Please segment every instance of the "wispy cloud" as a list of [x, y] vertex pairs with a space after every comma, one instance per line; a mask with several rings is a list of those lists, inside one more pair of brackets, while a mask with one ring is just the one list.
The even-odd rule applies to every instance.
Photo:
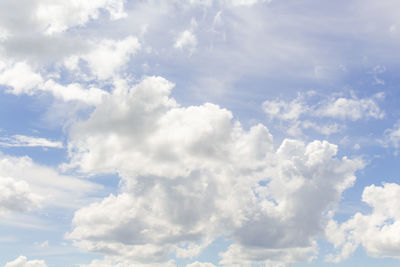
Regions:
[[0, 146], [7, 147], [37, 147], [58, 148], [62, 148], [64, 147], [61, 141], [55, 141], [49, 140], [45, 138], [36, 137], [21, 135], [14, 135], [10, 137], [0, 137]]

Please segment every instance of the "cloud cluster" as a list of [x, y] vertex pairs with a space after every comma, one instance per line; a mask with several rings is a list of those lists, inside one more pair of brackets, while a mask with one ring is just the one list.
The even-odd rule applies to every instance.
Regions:
[[26, 257], [24, 256], [20, 256], [15, 260], [11, 262], [5, 263], [7, 264], [3, 267], [47, 267], [45, 261], [41, 260], [34, 260], [28, 261]]
[[[329, 135], [340, 131], [342, 127], [336, 122], [340, 121], [343, 126], [343, 122], [352, 121], [374, 119], [383, 119], [385, 115], [384, 111], [379, 106], [378, 102], [384, 98], [384, 94], [381, 92], [365, 98], [359, 98], [353, 93], [348, 97], [333, 95], [326, 97], [316, 97], [313, 90], [303, 94], [299, 94], [296, 98], [290, 101], [281, 100], [281, 99], [263, 101], [263, 109], [265, 113], [270, 120], [277, 120], [289, 124], [290, 129], [288, 134], [299, 135], [302, 129], [311, 129], [323, 134]], [[316, 119], [327, 119], [331, 120], [331, 124], [316, 123]]]
[[372, 208], [371, 214], [365, 214], [357, 213], [347, 221], [339, 225], [336, 221], [331, 221], [328, 226], [326, 232], [329, 239], [339, 251], [338, 255], [330, 254], [327, 259], [334, 262], [338, 262], [349, 257], [359, 246], [363, 246], [369, 256], [376, 257], [384, 257], [399, 258], [400, 248], [400, 240], [399, 236], [400, 230], [400, 185], [393, 183], [386, 183], [381, 186], [372, 185], [365, 188], [362, 195], [362, 200]]
[[90, 174], [117, 172], [121, 178], [121, 186], [119, 195], [111, 195], [100, 202], [94, 203], [77, 211], [73, 220], [74, 229], [66, 236], [85, 250], [104, 254], [110, 260], [128, 264], [150, 264], [166, 262], [171, 253], [183, 258], [196, 256], [215, 239], [221, 236], [231, 241], [232, 245], [222, 255], [221, 264], [243, 266], [250, 263], [307, 261], [313, 259], [317, 251], [315, 239], [322, 234], [330, 217], [327, 212], [337, 204], [343, 191], [355, 182], [354, 172], [364, 166], [359, 159], [336, 158], [337, 147], [325, 141], [315, 141], [308, 144], [294, 140], [286, 140], [275, 150], [269, 129], [260, 124], [245, 130], [238, 121], [234, 121], [231, 112], [209, 102], [199, 106], [181, 107], [170, 95], [174, 84], [160, 77], [147, 77], [133, 87], [119, 86], [97, 107], [88, 119], [78, 122], [71, 127], [68, 145], [71, 161], [69, 166]]

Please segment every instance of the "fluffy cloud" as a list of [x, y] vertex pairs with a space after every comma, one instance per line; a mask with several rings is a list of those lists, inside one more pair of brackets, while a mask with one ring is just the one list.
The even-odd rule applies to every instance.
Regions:
[[374, 95], [370, 98], [365, 98], [359, 99], [354, 96], [351, 98], [345, 98], [341, 97], [330, 101], [323, 107], [318, 108], [316, 111], [318, 116], [325, 117], [329, 117], [336, 118], [344, 120], [348, 119], [353, 121], [366, 118], [381, 119], [384, 117], [384, 112], [380, 110], [380, 109], [376, 101], [382, 99], [384, 95], [383, 93], [379, 93]]
[[49, 92], [56, 98], [66, 101], [79, 101], [91, 105], [95, 105], [101, 102], [103, 96], [109, 94], [105, 91], [94, 87], [87, 88], [83, 88], [81, 84], [75, 83], [64, 86], [50, 79], [45, 81], [40, 73], [35, 72], [26, 62], [18, 62], [16, 63], [9, 63], [0, 75], [0, 83], [8, 87], [7, 92], [17, 95], [24, 94], [33, 95], [45, 92]]
[[[65, 101], [80, 101], [92, 105], [97, 105], [108, 92], [93, 85], [83, 85], [79, 83], [72, 83], [67, 85], [63, 85], [53, 80], [51, 76], [44, 78], [39, 72], [34, 70], [27, 62], [19, 62], [5, 61], [0, 69], [0, 84], [4, 85], [8, 88], [7, 92], [17, 95], [24, 94], [32, 95], [46, 92], [50, 93], [56, 98]], [[92, 50], [84, 54], [70, 56], [64, 60], [64, 64], [71, 74], [77, 76], [78, 80], [83, 76], [87, 79], [104, 80], [102, 79], [116, 78], [124, 68], [129, 61], [131, 57], [140, 47], [137, 37], [129, 36], [124, 39], [118, 40], [103, 40], [100, 42], [92, 45]], [[83, 64], [89, 67], [89, 78], [80, 67]]]
[[32, 95], [37, 88], [42, 84], [43, 80], [42, 76], [39, 74], [34, 72], [30, 66], [25, 62], [18, 62], [7, 69], [0, 73], [0, 83], [7, 86], [11, 88], [10, 92], [17, 95], [22, 93]]
[[19, 61], [29, 61], [29, 64], [37, 66], [44, 63], [47, 67], [66, 56], [79, 53], [85, 51], [89, 45], [87, 36], [83, 37], [72, 34], [66, 30], [73, 28], [78, 31], [83, 29], [90, 20], [103, 18], [102, 14], [109, 13], [112, 20], [127, 16], [124, 10], [124, 0], [95, 0], [88, 2], [69, 0], [65, 1], [61, 0], [22, 0], [17, 3], [11, 0], [5, 0], [0, 2], [0, 48], [2, 56]]
[[75, 83], [69, 84], [65, 86], [57, 83], [50, 79], [45, 83], [43, 85], [42, 89], [47, 92], [51, 92], [51, 93], [55, 98], [60, 99], [64, 101], [79, 101], [91, 105], [96, 105], [101, 103], [103, 97], [109, 93], [99, 88], [93, 87], [87, 88], [83, 88], [81, 84]]
[[86, 61], [92, 72], [95, 75], [100, 79], [107, 79], [111, 77], [121, 70], [125, 65], [129, 62], [131, 55], [135, 54], [138, 49], [140, 49], [140, 45], [137, 38], [132, 36], [129, 36], [124, 39], [120, 40], [102, 40], [99, 44], [95, 45], [94, 49], [87, 54], [83, 55], [82, 59]]
[[50, 34], [64, 31], [70, 27], [83, 25], [91, 19], [97, 19], [100, 13], [100, 9], [103, 9], [109, 12], [111, 19], [119, 19], [127, 16], [124, 10], [124, 0], [96, 0], [88, 2], [74, 1], [65, 1], [59, 0], [55, 1], [41, 0], [38, 4], [35, 15], [39, 22], [46, 27], [46, 32]]
[[328, 237], [335, 247], [341, 250], [337, 255], [330, 255], [326, 258], [331, 261], [337, 262], [350, 256], [361, 244], [364, 248], [369, 256], [376, 257], [386, 257], [399, 258], [400, 248], [400, 240], [399, 236], [400, 230], [400, 185], [393, 183], [388, 183], [381, 186], [372, 185], [365, 188], [362, 195], [362, 200], [372, 208], [372, 212], [368, 214], [357, 213], [350, 219], [339, 226], [335, 221], [331, 221], [328, 226], [326, 232]]
[[0, 26], [10, 30], [11, 34], [24, 32], [28, 29], [37, 29], [50, 34], [61, 32], [76, 26], [82, 26], [92, 19], [98, 19], [100, 15], [101, 10], [107, 11], [110, 15], [111, 19], [119, 19], [127, 16], [124, 10], [124, 0], [94, 0], [87, 3], [70, 0], [64, 1], [58, 0], [54, 1], [50, 0], [43, 0], [25, 1], [22, 6], [17, 5], [14, 1], [6, 0], [1, 2], [1, 14], [3, 18], [0, 21]]
[[121, 192], [77, 211], [73, 220], [74, 229], [66, 236], [85, 250], [104, 254], [111, 260], [133, 264], [158, 263], [165, 261], [172, 252], [178, 257], [193, 257], [219, 236], [223, 236], [231, 241], [232, 245], [222, 256], [221, 265], [246, 264], [250, 262], [264, 263], [271, 259], [275, 262], [290, 262], [311, 260], [316, 252], [315, 237], [322, 235], [329, 217], [326, 212], [335, 206], [344, 190], [355, 182], [354, 172], [363, 166], [362, 161], [336, 158], [337, 147], [325, 141], [317, 141], [307, 144], [294, 140], [286, 140], [275, 150], [269, 129], [260, 124], [247, 131], [234, 120], [231, 112], [209, 103], [198, 106], [181, 107], [169, 96], [174, 85], [161, 77], [147, 77], [131, 88], [120, 86], [96, 108], [87, 120], [80, 121], [71, 127], [69, 143], [70, 166], [87, 173], [118, 173], [121, 177]]
[[7, 264], [3, 267], [47, 267], [45, 261], [41, 260], [34, 260], [28, 261], [26, 257], [24, 256], [20, 256], [15, 260], [11, 262], [5, 263]]
[[30, 190], [29, 185], [24, 181], [18, 181], [12, 178], [0, 176], [0, 214], [4, 212], [11, 211], [26, 211], [38, 206], [38, 204], [41, 198], [37, 195], [33, 194]]

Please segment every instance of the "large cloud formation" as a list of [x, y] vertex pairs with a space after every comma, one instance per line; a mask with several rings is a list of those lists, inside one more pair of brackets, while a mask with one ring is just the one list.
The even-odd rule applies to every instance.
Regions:
[[120, 193], [78, 210], [73, 220], [74, 228], [66, 237], [89, 251], [101, 253], [106, 256], [106, 260], [127, 264], [152, 264], [166, 262], [172, 253], [179, 258], [189, 258], [199, 255], [203, 249], [220, 236], [231, 241], [231, 246], [223, 253], [220, 264], [230, 266], [245, 266], [253, 263], [310, 261], [317, 253], [316, 238], [322, 234], [343, 191], [355, 182], [354, 172], [364, 166], [361, 160], [335, 157], [338, 147], [325, 141], [316, 141], [306, 144], [297, 140], [285, 140], [275, 149], [272, 136], [264, 125], [258, 124], [247, 130], [238, 122], [234, 120], [231, 112], [209, 102], [199, 106], [181, 107], [170, 95], [174, 84], [160, 77], [147, 77], [131, 88], [126, 83], [120, 82], [87, 119], [76, 123], [71, 127], [68, 147], [71, 160], [69, 167], [74, 167], [83, 172], [92, 174], [117, 172], [121, 178]]

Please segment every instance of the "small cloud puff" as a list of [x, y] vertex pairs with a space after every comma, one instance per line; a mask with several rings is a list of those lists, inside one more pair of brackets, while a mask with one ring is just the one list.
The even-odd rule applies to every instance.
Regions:
[[34, 260], [28, 261], [26, 257], [24, 256], [20, 256], [15, 260], [11, 262], [5, 263], [7, 264], [3, 267], [47, 267], [45, 261], [41, 260]]

